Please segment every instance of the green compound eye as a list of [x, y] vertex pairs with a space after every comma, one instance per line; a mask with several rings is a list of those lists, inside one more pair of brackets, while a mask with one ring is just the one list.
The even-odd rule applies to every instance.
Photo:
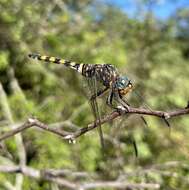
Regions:
[[[132, 85], [129, 79], [125, 76], [122, 77], [119, 77], [116, 82], [116, 88], [121, 89], [125, 89], [127, 87], [129, 86], [127, 85]], [[129, 87], [131, 88], [133, 86]]]

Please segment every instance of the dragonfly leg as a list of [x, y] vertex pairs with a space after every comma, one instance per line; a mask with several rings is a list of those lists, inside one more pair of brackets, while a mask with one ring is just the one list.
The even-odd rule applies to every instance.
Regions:
[[120, 115], [126, 111], [125, 107], [121, 105], [116, 106], [114, 105], [113, 104], [113, 99], [115, 98], [115, 94], [114, 94], [113, 90], [111, 90], [109, 96], [107, 97], [106, 104], [110, 107], [116, 110]]
[[129, 106], [131, 105], [124, 99], [122, 98], [124, 97], [120, 97], [123, 102]]
[[116, 100], [125, 110], [129, 111], [129, 106], [130, 106], [127, 101], [123, 99], [121, 95], [120, 96], [119, 92], [116, 92], [115, 100], [116, 98]]
[[[143, 121], [146, 126], [148, 126], [148, 124], [145, 118], [143, 117], [145, 116], [140, 116], [141, 120]], [[126, 100], [121, 97], [120, 97], [124, 103], [128, 105], [129, 107], [130, 105]]]
[[106, 103], [106, 104], [112, 108], [116, 108], [113, 106], [113, 95], [114, 97], [112, 90], [111, 90], [107, 98]]
[[95, 99], [105, 93], [109, 88], [107, 87], [101, 90], [97, 91], [97, 93], [93, 94], [90, 98], [91, 101]]
[[[146, 126], [148, 126], [148, 124], [145, 118], [143, 117], [145, 116], [140, 116], [141, 120], [143, 121]], [[126, 100], [121, 97], [120, 97], [124, 103], [128, 105], [129, 107], [130, 105]]]

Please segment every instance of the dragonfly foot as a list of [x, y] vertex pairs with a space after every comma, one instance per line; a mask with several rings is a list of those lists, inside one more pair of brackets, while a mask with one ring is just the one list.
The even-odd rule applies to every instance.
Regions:
[[69, 139], [68, 143], [69, 141], [69, 144], [76, 144], [76, 140], [74, 139]]
[[116, 109], [116, 110], [120, 115], [124, 114], [127, 110], [125, 107], [121, 106], [117, 106]]
[[76, 142], [75, 137], [74, 139], [73, 135], [68, 135], [64, 137], [64, 139], [68, 139], [68, 141], [71, 145], [71, 143], [75, 144]]

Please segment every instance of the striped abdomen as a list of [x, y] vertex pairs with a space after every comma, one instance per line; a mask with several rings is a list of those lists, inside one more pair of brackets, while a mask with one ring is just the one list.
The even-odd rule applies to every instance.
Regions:
[[58, 58], [54, 57], [44, 56], [46, 55], [34, 54], [33, 53], [28, 55], [31, 58], [36, 59], [42, 61], [49, 62], [57, 64], [63, 64], [68, 67], [73, 69], [80, 73], [84, 76], [88, 78], [93, 78], [91, 77], [95, 76], [97, 80], [101, 82], [105, 86], [110, 86], [113, 81], [115, 81], [115, 80], [118, 75], [117, 70], [113, 65], [107, 64], [86, 64], [80, 63], [82, 64], [76, 63], [71, 61]]
[[42, 61], [58, 64], [64, 64], [64, 65], [73, 69], [81, 73], [82, 73], [82, 69], [84, 64], [80, 63], [82, 64], [77, 63], [67, 60], [66, 60], [59, 58], [47, 56], [38, 54], [36, 54], [32, 53], [28, 55], [30, 58], [40, 60], [38, 61]]

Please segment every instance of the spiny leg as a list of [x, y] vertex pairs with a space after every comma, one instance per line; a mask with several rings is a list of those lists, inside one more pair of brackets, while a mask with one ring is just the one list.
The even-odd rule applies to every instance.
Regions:
[[117, 98], [116, 99], [128, 112], [130, 104], [127, 104], [129, 103], [125, 100], [118, 94]]
[[107, 105], [114, 109], [116, 109], [115, 105], [114, 107], [113, 104], [113, 94], [112, 90], [111, 90], [107, 98], [106, 103]]
[[[126, 104], [129, 106], [131, 105], [120, 95], [119, 94], [120, 99]], [[146, 126], [148, 126], [148, 124], [144, 117], [145, 116], [140, 116], [141, 120], [143, 121]]]
[[[119, 89], [113, 88], [112, 88], [109, 95], [107, 99], [107, 104], [111, 107], [118, 110], [120, 112], [129, 111], [129, 104], [125, 101], [123, 100], [118, 90]], [[121, 104], [115, 107], [112, 103], [114, 99], [117, 103]]]
[[122, 112], [126, 110], [123, 105], [119, 106], [117, 106], [113, 105], [113, 101], [115, 98], [115, 94], [113, 90], [111, 88], [111, 90], [107, 98], [106, 103], [107, 105], [113, 109], [115, 109], [121, 116]]
[[97, 93], [93, 94], [90, 98], [90, 100], [93, 100], [105, 93], [109, 88], [110, 87], [107, 87], [103, 89], [98, 91]]

